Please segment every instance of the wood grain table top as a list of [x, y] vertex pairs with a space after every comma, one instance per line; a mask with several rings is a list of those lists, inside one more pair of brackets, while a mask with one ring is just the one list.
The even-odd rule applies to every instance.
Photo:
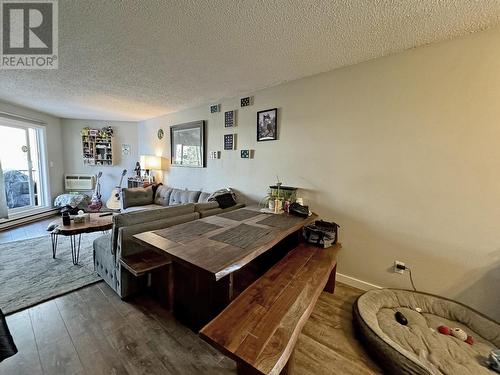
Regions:
[[[283, 214], [288, 224], [286, 228], [261, 224], [257, 222], [268, 218], [271, 214], [261, 213], [243, 220], [236, 220], [230, 219], [221, 214], [199, 219], [194, 222], [201, 222], [212, 224], [214, 229], [209, 230], [201, 234], [190, 236], [176, 236], [176, 232], [185, 230], [192, 222], [173, 226], [161, 231], [153, 231], [137, 234], [133, 237], [142, 244], [153, 247], [170, 255], [173, 260], [192, 266], [212, 274], [216, 281], [244, 266], [273, 247], [289, 235], [299, 230], [304, 226], [314, 222], [318, 215], [313, 214], [307, 218], [297, 218], [287, 214]], [[256, 232], [261, 236], [252, 243], [248, 244], [244, 248], [233, 245], [231, 241], [223, 242], [212, 238], [224, 238], [233, 231], [241, 236], [241, 225], [248, 225], [264, 230]], [[259, 210], [256, 208], [243, 208], [242, 210]], [[171, 238], [177, 238], [177, 242], [169, 239], [169, 233]]]
[[113, 215], [103, 216], [104, 217], [99, 216], [103, 213], [90, 213], [90, 222], [75, 223], [72, 219], [70, 225], [63, 225], [62, 217], [58, 218], [59, 219], [53, 221], [50, 225], [56, 225], [56, 230], [58, 234], [65, 235], [69, 235], [83, 233], [87, 233], [108, 230], [112, 228], [112, 223]]

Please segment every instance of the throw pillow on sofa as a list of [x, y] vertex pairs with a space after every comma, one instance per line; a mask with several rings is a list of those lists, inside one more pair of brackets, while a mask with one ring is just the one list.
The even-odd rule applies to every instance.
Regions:
[[169, 203], [169, 205], [175, 205], [189, 203], [196, 203], [198, 200], [199, 196], [201, 192], [199, 191], [193, 191], [177, 189], [174, 188], [171, 193]]
[[169, 204], [171, 193], [172, 195], [173, 188], [162, 185], [159, 185], [156, 191], [154, 202], [155, 204], [163, 206], [168, 206]]
[[222, 188], [224, 189], [220, 189], [211, 194], [207, 199], [208, 202], [218, 201], [216, 199], [217, 196], [229, 193], [230, 194], [231, 194], [235, 202], [238, 202], [238, 200], [235, 192], [230, 188]]
[[214, 198], [219, 205], [219, 207], [223, 209], [231, 207], [235, 205], [236, 205], [236, 201], [231, 193], [226, 193], [215, 196]]
[[121, 194], [121, 200], [123, 209], [134, 206], [141, 206], [148, 205], [153, 203], [153, 196], [154, 192], [152, 186], [148, 186], [146, 189], [141, 187], [137, 188], [128, 188], [122, 189]]

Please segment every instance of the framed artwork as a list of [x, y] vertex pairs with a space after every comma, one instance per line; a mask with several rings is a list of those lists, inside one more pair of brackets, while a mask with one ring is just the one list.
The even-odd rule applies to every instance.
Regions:
[[130, 153], [131, 148], [130, 144], [122, 144], [121, 147], [122, 154], [123, 156], [127, 156], [131, 154]]
[[214, 105], [211, 105], [210, 108], [210, 112], [212, 113], [216, 113], [220, 111], [220, 105], [218, 104]]
[[224, 123], [225, 127], [232, 127], [236, 126], [236, 111], [232, 110], [233, 111], [226, 111], [224, 114]]
[[277, 108], [275, 108], [257, 112], [257, 141], [264, 141], [277, 140]]
[[234, 150], [235, 148], [235, 135], [233, 134], [227, 134], [225, 135], [224, 136], [224, 150]]
[[171, 155], [171, 165], [174, 166], [201, 167], [205, 167], [205, 151], [204, 147], [205, 141], [205, 121], [197, 121], [193, 122], [171, 126], [170, 129]]

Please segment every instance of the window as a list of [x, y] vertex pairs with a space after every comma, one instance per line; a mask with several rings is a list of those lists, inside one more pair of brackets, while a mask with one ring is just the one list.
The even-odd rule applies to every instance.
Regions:
[[20, 216], [24, 216], [42, 208], [50, 205], [45, 152], [45, 127], [7, 118], [0, 117], [0, 158], [4, 184], [3, 189], [5, 193], [9, 218]]

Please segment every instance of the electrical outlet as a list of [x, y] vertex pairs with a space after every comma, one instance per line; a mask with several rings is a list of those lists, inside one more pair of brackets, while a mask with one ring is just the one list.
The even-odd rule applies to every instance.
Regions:
[[402, 269], [398, 268], [398, 265], [404, 267], [405, 267], [405, 263], [397, 260], [395, 260], [394, 263], [394, 271], [395, 273], [404, 274], [404, 269]]

